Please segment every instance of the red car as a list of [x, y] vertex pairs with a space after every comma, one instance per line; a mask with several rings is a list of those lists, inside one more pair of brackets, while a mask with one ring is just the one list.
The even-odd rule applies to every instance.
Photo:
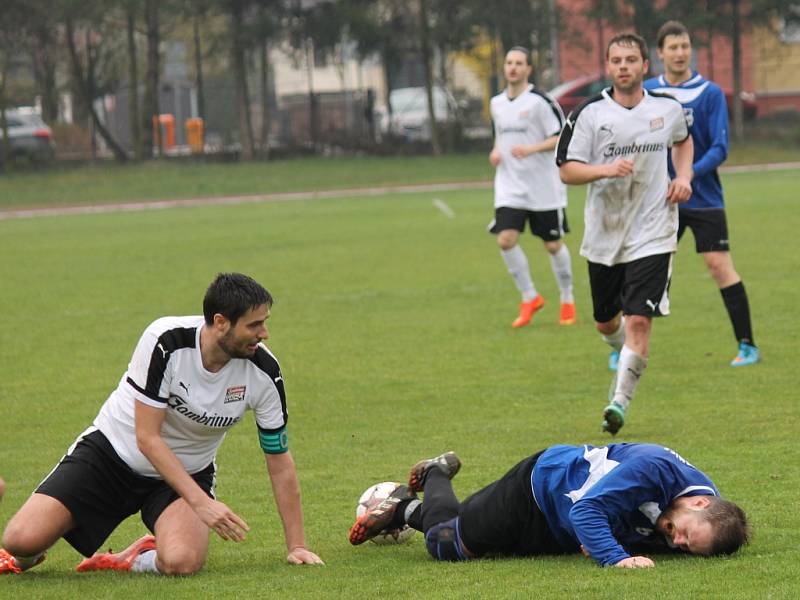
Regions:
[[[605, 75], [590, 75], [562, 83], [548, 92], [559, 102], [565, 115], [566, 115], [587, 99], [597, 94], [603, 89], [611, 84]], [[757, 115], [757, 105], [752, 93], [742, 92], [744, 119], [753, 120]], [[733, 108], [732, 104], [733, 94], [731, 90], [724, 90], [729, 114], [731, 116]]]

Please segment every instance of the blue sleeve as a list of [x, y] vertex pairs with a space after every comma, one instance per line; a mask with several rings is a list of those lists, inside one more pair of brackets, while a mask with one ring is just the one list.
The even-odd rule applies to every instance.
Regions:
[[635, 462], [631, 464], [621, 464], [605, 476], [582, 498], [574, 504], [569, 515], [574, 532], [580, 543], [593, 559], [602, 566], [613, 565], [630, 556], [614, 536], [612, 530], [614, 525], [622, 525], [625, 515], [637, 510], [640, 505], [661, 495], [661, 487], [655, 469], [641, 468]]
[[[727, 158], [728, 150], [728, 113], [724, 94], [719, 87], [715, 86], [706, 91], [703, 106], [703, 114], [699, 116], [705, 121], [709, 136], [709, 146], [705, 154], [694, 163], [693, 168], [695, 176], [703, 176], [717, 169]], [[699, 118], [695, 114], [695, 119]]]

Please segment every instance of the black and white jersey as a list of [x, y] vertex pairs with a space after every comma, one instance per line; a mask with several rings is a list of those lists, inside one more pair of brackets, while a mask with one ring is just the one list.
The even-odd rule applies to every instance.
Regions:
[[286, 426], [287, 416], [283, 379], [278, 362], [265, 346], [260, 345], [254, 356], [248, 359], [232, 358], [219, 372], [211, 373], [203, 367], [200, 349], [200, 334], [204, 324], [203, 316], [162, 317], [147, 327], [136, 347], [126, 372], [97, 415], [94, 424], [108, 439], [120, 457], [137, 473], [151, 477], [161, 476], [139, 450], [136, 443], [134, 410], [136, 401], [167, 411], [161, 432], [163, 438], [189, 474], [197, 473], [211, 463], [228, 429], [240, 421], [247, 409], [253, 409], [258, 429], [275, 433]]
[[642, 100], [632, 109], [625, 108], [613, 99], [612, 88], [608, 88], [570, 113], [559, 141], [556, 156], [558, 166], [571, 160], [591, 164], [611, 163], [622, 157], [634, 162], [633, 173], [623, 178], [603, 178], [589, 184], [585, 207], [585, 231], [580, 253], [590, 261], [610, 266], [677, 250], [678, 208], [666, 200], [669, 183], [668, 154], [673, 143], [685, 140], [689, 135], [682, 105], [672, 97], [645, 91]]
[[529, 85], [528, 90], [512, 99], [504, 92], [492, 98], [490, 106], [496, 135], [495, 147], [500, 151], [501, 159], [496, 169], [494, 206], [540, 211], [566, 207], [567, 203], [566, 189], [561, 181], [550, 152], [538, 152], [523, 158], [516, 158], [510, 152], [514, 146], [536, 144], [560, 133], [564, 120], [560, 107], [550, 96]]

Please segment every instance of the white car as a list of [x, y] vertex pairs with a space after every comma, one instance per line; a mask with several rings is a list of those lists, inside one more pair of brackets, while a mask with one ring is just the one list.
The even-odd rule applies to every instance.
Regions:
[[[55, 153], [55, 146], [52, 130], [44, 122], [36, 111], [29, 107], [23, 107], [16, 109], [6, 109], [6, 119], [8, 127], [10, 154], [12, 161], [27, 160], [35, 164], [46, 164], [53, 160]], [[0, 127], [0, 163], [4, 162], [2, 141], [3, 131]]]
[[[430, 141], [431, 133], [426, 91], [424, 87], [397, 88], [390, 92], [389, 101], [392, 109], [390, 118], [389, 109], [385, 106], [376, 109], [376, 121], [378, 125], [378, 132], [381, 137], [390, 136], [400, 137], [408, 141]], [[455, 124], [458, 119], [458, 105], [451, 93], [442, 87], [434, 87], [433, 92], [434, 115], [437, 123], [442, 124]]]

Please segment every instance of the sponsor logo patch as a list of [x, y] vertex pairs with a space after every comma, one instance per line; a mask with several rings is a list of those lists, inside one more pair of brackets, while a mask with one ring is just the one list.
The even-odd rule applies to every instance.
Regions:
[[235, 402], [244, 401], [246, 386], [236, 386], [227, 389], [224, 401], [225, 404]]
[[664, 120], [663, 116], [658, 118], [650, 120], [650, 131], [654, 131], [665, 128], [664, 127]]

